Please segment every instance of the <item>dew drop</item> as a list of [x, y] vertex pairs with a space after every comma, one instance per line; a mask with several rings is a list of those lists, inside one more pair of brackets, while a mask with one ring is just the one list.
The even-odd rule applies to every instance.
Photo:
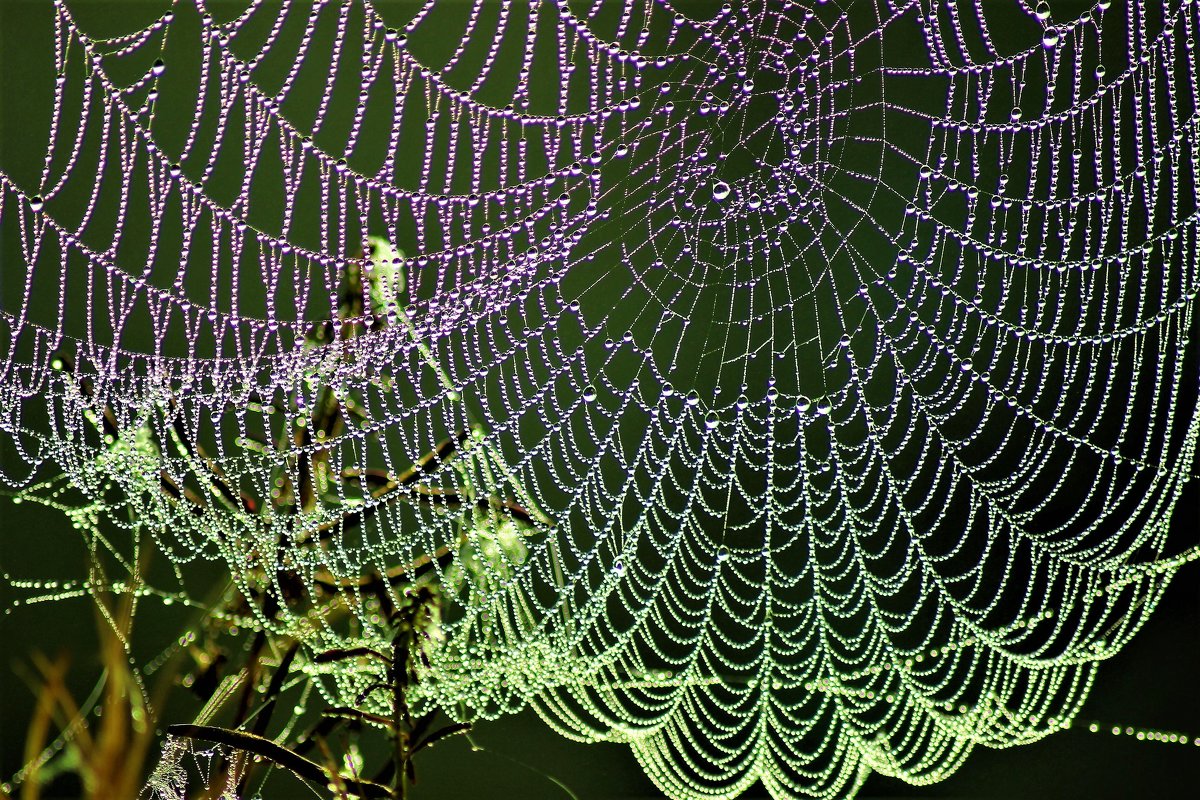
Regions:
[[728, 198], [731, 192], [731, 188], [729, 184], [723, 181], [714, 182], [712, 189], [714, 201], [723, 201]]

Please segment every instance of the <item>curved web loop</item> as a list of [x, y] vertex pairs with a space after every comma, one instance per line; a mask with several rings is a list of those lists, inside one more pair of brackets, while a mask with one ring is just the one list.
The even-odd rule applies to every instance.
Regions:
[[[424, 5], [247, 3], [244, 12], [179, 4], [141, 31], [94, 40], [66, 3], [56, 3], [52, 123], [39, 180], [2, 179], [6, 285], [0, 415], [29, 466], [53, 462], [121, 519], [138, 518], [175, 562], [223, 558], [238, 582], [291, 569], [313, 590], [376, 572], [407, 575], [428, 564], [455, 592], [444, 611], [430, 699], [497, 715], [531, 703], [568, 736], [627, 741], [654, 780], [673, 797], [730, 796], [761, 779], [774, 797], [847, 794], [871, 769], [925, 783], [952, 773], [974, 746], [1025, 743], [1071, 723], [1101, 661], [1129, 640], [1191, 550], [1166, 536], [1172, 509], [1195, 458], [1199, 6], [1193, 1], [1072, 3], [750, 2], [729, 5], [653, 2], [428, 3]], [[261, 623], [326, 647], [339, 633], [284, 609]], [[358, 616], [367, 637], [380, 618], [364, 598]]]

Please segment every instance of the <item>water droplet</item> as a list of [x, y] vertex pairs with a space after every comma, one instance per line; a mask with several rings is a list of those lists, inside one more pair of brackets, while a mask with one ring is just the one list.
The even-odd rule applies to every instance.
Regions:
[[1041, 0], [1037, 5], [1035, 9], [1035, 15], [1039, 20], [1044, 21], [1050, 17], [1051, 11], [1049, 5], [1045, 0]]
[[597, 392], [594, 386], [589, 385], [584, 389], [582, 397], [585, 402], [589, 403], [594, 402], [597, 398]]
[[752, 209], [756, 209], [760, 208], [763, 204], [762, 198], [759, 194], [755, 193], [750, 196], [748, 200], [748, 206]]
[[618, 559], [613, 563], [612, 571], [615, 576], [620, 577], [625, 573], [625, 565], [622, 559]]
[[29, 199], [30, 208], [36, 213], [41, 211], [44, 206], [44, 201], [42, 197], [38, 196], [34, 196]]
[[685, 401], [688, 406], [694, 407], [698, 405], [700, 401], [698, 393], [694, 390], [687, 393]]
[[723, 181], [718, 181], [713, 184], [712, 190], [714, 200], [722, 201], [728, 198], [731, 192], [731, 188], [729, 184]]
[[719, 563], [724, 563], [729, 559], [730, 553], [729, 548], [723, 545], [717, 549], [716, 560]]
[[165, 71], [165, 62], [160, 58], [155, 60], [151, 68], [151, 74], [156, 77], [162, 75]]
[[719, 418], [715, 411], [709, 411], [705, 418], [705, 427], [711, 430], [717, 428], [719, 424]]
[[1045, 31], [1042, 39], [1043, 45], [1047, 48], [1051, 48], [1057, 45], [1060, 37], [1058, 31], [1053, 29], [1049, 29]]

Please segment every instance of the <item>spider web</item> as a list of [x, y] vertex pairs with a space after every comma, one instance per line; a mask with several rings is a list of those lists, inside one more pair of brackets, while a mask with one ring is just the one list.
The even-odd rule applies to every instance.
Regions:
[[[1196, 440], [1197, 134], [1196, 3], [851, 2], [713, 4], [647, 2], [174, 5], [146, 28], [115, 38], [90, 38], [68, 3], [55, 2], [53, 109], [41, 177], [29, 184], [0, 174], [0, 219], [7, 239], [0, 418], [29, 467], [8, 477], [20, 485], [46, 463], [61, 466], [77, 487], [144, 523], [175, 562], [224, 559], [236, 579], [277, 557], [279, 520], [215, 495], [189, 503], [160, 490], [160, 474], [180, 488], [217, 469], [231, 496], [267, 499], [286, 481], [330, 498], [304, 511], [282, 560], [314, 582], [392, 568], [458, 542], [460, 516], [421, 502], [386, 505], [341, 477], [374, 468], [395, 476], [460, 429], [468, 457], [422, 475], [424, 492], [504, 499], [541, 513], [505, 569], [470, 585], [446, 619], [431, 699], [498, 715], [532, 704], [566, 736], [628, 742], [650, 776], [672, 797], [733, 796], [760, 779], [774, 797], [847, 795], [873, 770], [923, 783], [948, 776], [975, 747], [1024, 743], [1071, 725], [1101, 661], [1128, 642], [1195, 545], [1166, 537], [1174, 502], [1191, 474]], [[312, 417], [326, 390], [357, 412], [341, 431], [316, 431], [283, 452], [252, 446]], [[351, 337], [337, 324], [348, 267], [366, 274], [373, 292]], [[328, 458], [327, 482], [297, 468], [299, 454]], [[340, 524], [347, 505], [375, 512], [359, 531]], [[203, 443], [207, 460], [154, 443]]]

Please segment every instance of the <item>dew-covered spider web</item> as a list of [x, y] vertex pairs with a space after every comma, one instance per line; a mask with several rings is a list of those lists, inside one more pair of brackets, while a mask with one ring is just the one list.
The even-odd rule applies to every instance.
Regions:
[[[37, 164], [4, 162], [0, 207], [4, 244], [0, 421], [25, 460], [7, 479], [24, 486], [53, 465], [126, 527], [135, 518], [179, 568], [214, 559], [256, 591], [286, 595], [281, 574], [299, 575], [306, 591], [427, 564], [453, 589], [433, 659], [430, 701], [494, 716], [531, 705], [568, 737], [625, 742], [670, 797], [730, 797], [761, 780], [773, 797], [848, 796], [871, 770], [925, 783], [950, 775], [975, 747], [1027, 743], [1072, 723], [1102, 661], [1128, 642], [1198, 543], [1167, 537], [1174, 502], [1191, 475], [1198, 428], [1196, 338], [1200, 4], [1187, 0], [1071, 2], [689, 2], [163, 3], [160, 17], [117, 38], [92, 38], [83, 7], [57, 0], [46, 45], [45, 115], [28, 111], [26, 140], [45, 145]], [[342, 634], [282, 602], [261, 624], [326, 647]], [[377, 605], [360, 603], [362, 637], [381, 627]]]

